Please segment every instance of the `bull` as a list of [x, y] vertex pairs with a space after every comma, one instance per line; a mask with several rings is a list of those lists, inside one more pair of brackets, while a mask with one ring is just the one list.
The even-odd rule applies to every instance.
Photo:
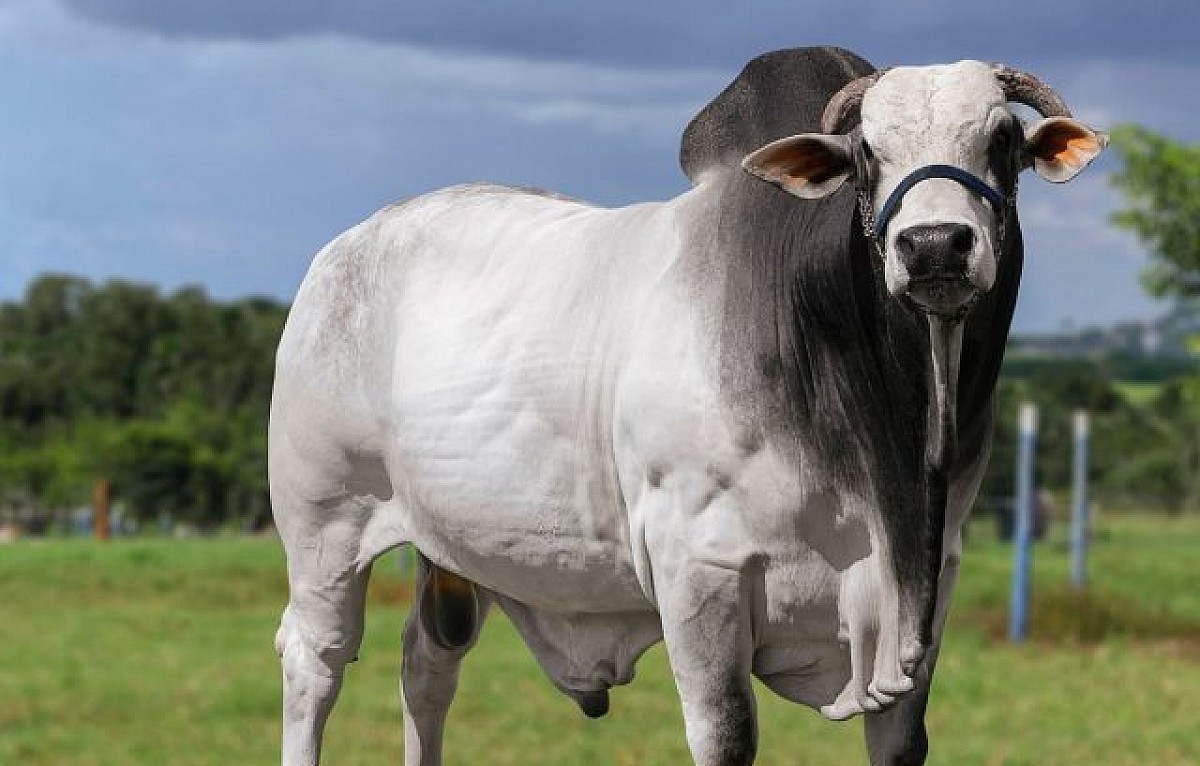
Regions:
[[[961, 529], [987, 464], [994, 388], [1017, 295], [1024, 249], [1014, 200], [1022, 169], [1058, 183], [1072, 178], [1104, 148], [1106, 137], [1076, 120], [1055, 92], [1030, 74], [982, 61], [880, 71], [846, 50], [824, 48], [781, 51], [756, 58], [685, 130], [680, 158], [692, 187], [670, 201], [605, 210], [546, 192], [481, 184], [454, 187], [386, 208], [337, 238], [317, 255], [294, 303], [278, 351], [269, 435], [271, 502], [288, 561], [290, 596], [276, 638], [284, 674], [283, 764], [316, 766], [325, 723], [362, 636], [366, 583], [375, 557], [407, 542], [419, 552], [416, 600], [403, 634], [402, 695], [407, 766], [440, 764], [443, 728], [463, 660], [492, 605], [507, 614], [553, 684], [593, 717], [607, 712], [609, 688], [630, 682], [638, 656], [661, 639], [666, 644], [694, 761], [705, 766], [751, 763], [757, 748], [753, 676], [776, 693], [841, 720], [863, 713], [871, 764], [921, 764], [928, 749], [923, 717], [961, 549]], [[1026, 123], [1008, 105], [1032, 106], [1042, 118]]]

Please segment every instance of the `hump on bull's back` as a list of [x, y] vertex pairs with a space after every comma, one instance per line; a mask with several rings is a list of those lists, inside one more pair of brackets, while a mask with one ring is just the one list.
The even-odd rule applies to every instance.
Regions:
[[683, 136], [680, 151], [680, 163], [686, 175], [695, 183], [704, 172], [716, 166], [737, 168], [744, 157], [765, 144], [792, 134], [818, 130], [822, 113], [829, 98], [851, 80], [874, 71], [874, 67], [862, 57], [840, 48], [827, 46], [781, 50], [761, 55], [748, 63], [731, 84], [707, 105], [688, 125]]

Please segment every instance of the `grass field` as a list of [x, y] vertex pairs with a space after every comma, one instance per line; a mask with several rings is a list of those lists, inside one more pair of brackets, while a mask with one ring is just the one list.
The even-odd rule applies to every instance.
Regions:
[[1128, 404], [1138, 407], [1149, 405], [1163, 390], [1164, 384], [1156, 382], [1116, 381], [1113, 386]]
[[[279, 676], [271, 639], [287, 593], [281, 551], [269, 538], [176, 541], [27, 541], [0, 547], [0, 763], [27, 766], [166, 764], [268, 764], [277, 762]], [[1078, 598], [1065, 585], [1068, 553], [1058, 541], [1037, 548], [1033, 641], [1018, 648], [1004, 643], [1010, 550], [978, 534], [970, 544], [929, 715], [933, 764], [1200, 765], [1200, 519], [1124, 518], [1105, 519], [1098, 529], [1091, 596]], [[591, 722], [545, 681], [507, 622], [494, 613], [480, 647], [469, 657], [448, 728], [447, 761], [452, 764], [679, 764], [688, 762], [678, 707], [661, 645], [645, 656], [633, 685], [613, 691], [613, 713]], [[351, 670], [327, 735], [326, 764], [397, 764], [402, 743], [396, 682], [406, 586], [392, 558], [377, 564], [362, 659]], [[865, 764], [859, 723], [833, 724], [760, 688], [761, 764]]]

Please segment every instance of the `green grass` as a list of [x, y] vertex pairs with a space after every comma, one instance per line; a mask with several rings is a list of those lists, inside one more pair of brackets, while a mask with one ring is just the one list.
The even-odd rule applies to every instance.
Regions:
[[1114, 387], [1127, 403], [1136, 407], [1141, 407], [1149, 404], [1163, 391], [1163, 384], [1158, 382], [1119, 381], [1114, 383]]
[[[279, 544], [264, 538], [176, 541], [28, 541], [0, 547], [0, 765], [268, 764], [277, 762], [279, 675], [271, 640], [287, 593]], [[977, 534], [970, 545], [929, 713], [933, 764], [1200, 765], [1200, 519], [1114, 517], [1102, 520], [1093, 557], [1093, 590], [1081, 598], [1065, 586], [1068, 556], [1059, 539], [1037, 548], [1033, 641], [1017, 648], [1004, 642], [1010, 549]], [[448, 764], [676, 764], [688, 762], [678, 706], [661, 646], [646, 655], [633, 685], [614, 690], [610, 717], [592, 722], [549, 686], [507, 622], [493, 613], [480, 646], [468, 659], [448, 728]], [[326, 764], [396, 764], [402, 746], [396, 678], [405, 587], [391, 559], [377, 565], [362, 659], [352, 667], [326, 737]], [[760, 687], [761, 764], [865, 764], [859, 724], [829, 724], [807, 709], [778, 700]]]

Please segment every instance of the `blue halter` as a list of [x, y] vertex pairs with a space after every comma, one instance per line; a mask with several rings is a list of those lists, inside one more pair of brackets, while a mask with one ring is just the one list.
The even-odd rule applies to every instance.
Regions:
[[874, 233], [878, 238], [883, 236], [890, 219], [894, 214], [904, 195], [914, 186], [923, 181], [936, 178], [945, 178], [958, 182], [969, 190], [986, 199], [992, 206], [997, 215], [1003, 216], [1005, 204], [1007, 200], [1006, 196], [983, 180], [963, 169], [951, 165], [935, 164], [916, 169], [903, 179], [888, 197], [874, 221]]
[[[866, 239], [872, 243], [882, 262], [885, 255], [882, 241], [888, 224], [905, 194], [914, 186], [923, 181], [936, 178], [944, 178], [958, 182], [969, 190], [986, 199], [992, 206], [997, 218], [997, 234], [994, 245], [996, 258], [999, 262], [1007, 226], [1007, 207], [1015, 205], [1017, 189], [1015, 180], [1010, 194], [1006, 195], [971, 173], [955, 166], [940, 164], [933, 164], [916, 169], [904, 178], [887, 198], [878, 215], [874, 216], [869, 190], [870, 186], [869, 175], [860, 164], [858, 177], [862, 179], [857, 194], [861, 221]], [[962, 320], [981, 295], [977, 293], [973, 298], [946, 318], [958, 321]], [[918, 304], [911, 304], [921, 312], [931, 314], [930, 310]]]

